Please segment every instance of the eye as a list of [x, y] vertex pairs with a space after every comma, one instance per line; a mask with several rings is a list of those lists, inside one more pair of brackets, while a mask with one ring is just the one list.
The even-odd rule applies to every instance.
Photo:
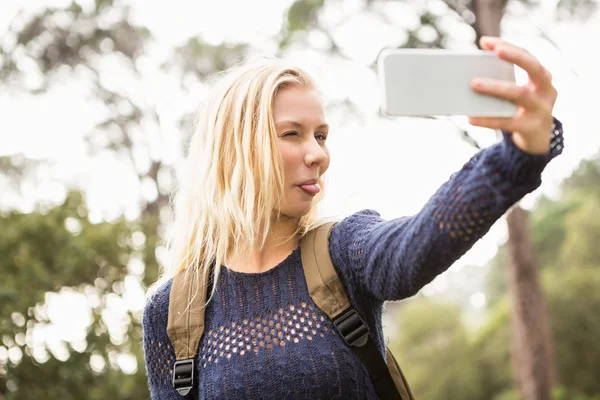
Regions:
[[327, 139], [327, 135], [323, 133], [316, 133], [315, 136], [316, 139], [320, 141], [325, 141]]
[[285, 132], [281, 135], [282, 137], [291, 136], [297, 136], [298, 134], [298, 132], [294, 131], [288, 131], [290, 132]]

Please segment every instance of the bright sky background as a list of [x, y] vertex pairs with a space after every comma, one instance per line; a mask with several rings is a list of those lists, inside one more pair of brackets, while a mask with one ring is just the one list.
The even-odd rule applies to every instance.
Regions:
[[[326, 196], [322, 209], [323, 215], [345, 215], [364, 208], [377, 209], [386, 219], [416, 213], [442, 183], [474, 154], [475, 150], [459, 138], [449, 122], [406, 118], [385, 120], [376, 116], [380, 97], [377, 76], [364, 65], [372, 61], [377, 53], [403, 31], [384, 27], [370, 15], [351, 16], [362, 2], [358, 0], [344, 0], [343, 7], [327, 8], [324, 20], [339, 27], [336, 37], [356, 63], [341, 60], [325, 62], [317, 52], [296, 47], [286, 56], [314, 73], [328, 101], [348, 96], [359, 105], [366, 117], [361, 123], [338, 113], [330, 113], [331, 134], [329, 143], [332, 159]], [[55, 164], [48, 176], [72, 184], [85, 184], [93, 220], [112, 219], [124, 212], [130, 219], [137, 216], [137, 199], [142, 195], [152, 199], [156, 189], [142, 186], [123, 163], [108, 155], [93, 160], [86, 157], [83, 136], [100, 120], [95, 103], [86, 98], [86, 86], [71, 82], [68, 86], [59, 85], [43, 96], [0, 94], [0, 155], [22, 152], [32, 158], [53, 160]], [[158, 138], [148, 152], [164, 151], [174, 161], [177, 157], [177, 118], [183, 110], [193, 110], [202, 98], [202, 91], [191, 97], [180, 92], [176, 80], [153, 67], [154, 61], [168, 57], [170, 46], [181, 44], [191, 35], [201, 35], [203, 39], [215, 44], [224, 41], [251, 41], [258, 54], [269, 54], [275, 49], [271, 36], [277, 33], [290, 0], [220, 1], [175, 0], [168, 3], [134, 1], [134, 22], [150, 27], [158, 42], [141, 61], [146, 80], [141, 83], [124, 75], [112, 74], [108, 85], [131, 87], [138, 97], [158, 107], [160, 126], [146, 125], [140, 134]], [[526, 48], [540, 59], [553, 75], [559, 95], [554, 114], [565, 123], [566, 148], [562, 156], [552, 162], [544, 173], [542, 187], [523, 201], [524, 206], [531, 207], [539, 194], [558, 196], [557, 185], [576, 168], [578, 162], [597, 153], [600, 145], [597, 122], [600, 104], [597, 98], [600, 91], [600, 59], [597, 54], [600, 31], [600, 17], [598, 13], [586, 23], [570, 22], [553, 23], [554, 1], [544, 1], [545, 8], [518, 18], [519, 5], [512, 1], [510, 10], [503, 22], [503, 37]], [[467, 264], [484, 265], [506, 238], [505, 222], [501, 221], [467, 255], [425, 289], [426, 294], [437, 294], [468, 279], [459, 272]], [[444, 8], [442, 2], [408, 2], [391, 2], [387, 13], [402, 26], [409, 27], [417, 22], [413, 4], [428, 4], [441, 13]], [[38, 195], [59, 202], [65, 194], [62, 186], [50, 180], [40, 188], [25, 187], [29, 202], [20, 206], [30, 210]], [[134, 280], [126, 283], [127, 307], [139, 311], [143, 306], [143, 292]], [[456, 47], [470, 46], [471, 31], [449, 20], [448, 25]], [[47, 301], [68, 316], [65, 307], [77, 307], [77, 293], [69, 293], [64, 296], [49, 296]], [[4, 0], [0, 8], [0, 32], [4, 32], [17, 5], [17, 0]], [[485, 147], [496, 140], [495, 132], [471, 128], [473, 134]], [[28, 7], [34, 8], [49, 4], [69, 4], [67, 0], [28, 0]], [[88, 325], [84, 317], [76, 331], [62, 331], [71, 340], [77, 340]], [[123, 301], [115, 298], [112, 319], [123, 322]], [[476, 308], [485, 305], [485, 294], [477, 290], [472, 294], [471, 303]], [[2, 192], [3, 183], [0, 179], [0, 206], [11, 205], [15, 199]], [[558, 44], [559, 51], [539, 37], [540, 28]], [[107, 71], [119, 71], [115, 60], [106, 60], [102, 67]], [[310, 42], [316, 46], [324, 41], [319, 35], [310, 35]], [[116, 360], [125, 370], [132, 360]], [[455, 118], [464, 128], [468, 127], [464, 118]], [[84, 9], [91, 0], [79, 0]], [[56, 323], [65, 318], [56, 315]]]

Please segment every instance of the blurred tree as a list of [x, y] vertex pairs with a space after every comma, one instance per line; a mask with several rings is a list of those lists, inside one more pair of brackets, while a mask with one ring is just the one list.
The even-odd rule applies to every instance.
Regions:
[[521, 394], [527, 400], [549, 400], [556, 380], [556, 372], [553, 358], [552, 339], [550, 333], [547, 309], [544, 297], [540, 285], [538, 275], [539, 264], [532, 243], [527, 213], [517, 205], [507, 214], [507, 222], [509, 234], [508, 241], [508, 286], [511, 294], [512, 306], [512, 323], [513, 327], [512, 342], [513, 367], [517, 373], [517, 380]]
[[598, 271], [600, 264], [600, 259], [596, 258], [595, 265], [584, 266], [572, 265], [568, 270], [548, 270], [544, 277], [544, 286], [548, 295], [549, 306], [551, 317], [553, 335], [557, 338], [555, 347], [557, 367], [563, 392], [571, 395], [562, 398], [577, 398], [575, 394], [600, 397], [600, 347], [597, 342], [600, 332], [600, 320], [593, 315], [600, 307], [600, 275]]
[[[65, 7], [48, 7], [33, 13], [23, 6], [0, 43], [0, 88], [4, 91], [43, 93], [53, 86], [79, 80], [90, 86], [89, 97], [97, 102], [101, 109], [97, 112], [106, 117], [86, 137], [89, 144], [88, 150], [92, 156], [108, 150], [127, 158], [141, 181], [156, 188], [156, 198], [146, 200], [140, 199], [142, 208], [150, 207], [153, 214], [167, 204], [171, 180], [164, 177], [173, 174], [173, 160], [164, 152], [150, 151], [157, 147], [161, 148], [169, 140], [179, 141], [181, 138], [165, 138], [161, 133], [153, 135], [154, 128], [161, 128], [156, 105], [136, 92], [151, 61], [145, 53], [153, 44], [152, 34], [144, 27], [132, 24], [131, 11], [127, 3], [110, 0], [97, 0], [85, 9], [76, 1]], [[192, 87], [208, 76], [226, 67], [230, 62], [244, 54], [246, 46], [242, 44], [222, 44], [214, 46], [203, 42], [198, 38], [192, 38], [184, 46], [174, 49], [167, 61], [158, 61], [162, 69], [180, 77], [181, 88]], [[129, 86], [114, 81], [110, 76], [115, 73], [129, 76]], [[107, 58], [117, 66], [107, 66]]]
[[[140, 324], [131, 322], [140, 319], [141, 309], [128, 304], [128, 297], [142, 290], [143, 270], [135, 265], [144, 262], [151, 269], [158, 268], [145, 256], [146, 244], [152, 246], [154, 241], [145, 241], [139, 225], [121, 220], [111, 223], [91, 224], [87, 218], [87, 210], [80, 193], [70, 193], [63, 204], [46, 211], [38, 210], [25, 214], [14, 211], [1, 213], [0, 248], [0, 273], [3, 277], [0, 287], [0, 335], [2, 342], [0, 355], [0, 398], [7, 399], [35, 398], [66, 399], [105, 399], [110, 392], [117, 398], [138, 399], [147, 395], [144, 369], [139, 366], [141, 333]], [[47, 303], [49, 293], [67, 294], [75, 301], [82, 302], [85, 310], [78, 318], [90, 317], [91, 324], [82, 337], [67, 339], [51, 328], [66, 310], [50, 310]], [[119, 369], [119, 358], [134, 358], [127, 374]], [[121, 310], [114, 310], [120, 319], [116, 325], [105, 312], [117, 305], [122, 306]]]
[[404, 371], [414, 393], [417, 398], [446, 400], [455, 399], [474, 399], [479, 398], [479, 385], [480, 377], [476, 365], [472, 362], [473, 356], [467, 340], [467, 335], [460, 319], [460, 309], [456, 306], [434, 303], [421, 297], [406, 304], [399, 314], [397, 335], [392, 342], [391, 348], [394, 354], [398, 354], [398, 361], [400, 365], [411, 366]]
[[[95, 224], [89, 222], [85, 201], [78, 192], [69, 193], [63, 204], [53, 207], [41, 204], [36, 211], [25, 214], [14, 211], [1, 213], [0, 247], [3, 255], [0, 266], [3, 281], [0, 285], [0, 398], [99, 399], [111, 398], [128, 399], [146, 398], [148, 394], [141, 345], [141, 310], [127, 310], [125, 287], [139, 287], [138, 301], [144, 287], [155, 280], [158, 274], [157, 250], [162, 242], [161, 225], [169, 217], [168, 196], [171, 189], [176, 159], [164, 151], [167, 140], [174, 140], [181, 150], [182, 138], [162, 136], [156, 103], [138, 93], [151, 59], [145, 55], [155, 40], [146, 28], [132, 24], [128, 3], [98, 0], [87, 4], [75, 1], [62, 7], [22, 7], [6, 32], [0, 35], [0, 89], [5, 93], [28, 93], [42, 95], [55, 86], [83, 82], [103, 119], [86, 137], [90, 158], [111, 151], [117, 158], [127, 160], [143, 186], [155, 188], [155, 196], [139, 197], [140, 218], [133, 222], [124, 220]], [[154, 68], [181, 77], [181, 90], [193, 88], [207, 76], [223, 68], [234, 59], [244, 54], [245, 44], [211, 46], [194, 37]], [[84, 337], [76, 343], [59, 339], [58, 349], [52, 350], [51, 339], [44, 329], [51, 325], [47, 309], [48, 293], [66, 293], [78, 293], [89, 304], [91, 320]], [[18, 194], [23, 181], [32, 179], [41, 163], [15, 156], [0, 158], [0, 176], [7, 178], [10, 190]], [[120, 316], [119, 322], [109, 321], [108, 311], [118, 303], [123, 311], [110, 311]], [[115, 83], [114, 75], [127, 75], [129, 85]], [[190, 126], [186, 110], [182, 110], [181, 126]]]
[[[506, 220], [508, 227], [508, 255], [507, 260], [508, 284], [511, 294], [513, 312], [512, 317], [513, 328], [512, 341], [512, 364], [516, 372], [519, 389], [525, 400], [549, 400], [556, 378], [551, 337], [545, 301], [540, 286], [538, 276], [538, 261], [533, 246], [526, 212], [517, 204], [507, 213]], [[499, 37], [501, 22], [508, 0], [473, 0], [470, 5], [475, 17], [474, 26], [477, 36], [477, 45], [481, 36], [490, 36]]]
[[564, 241], [560, 249], [560, 262], [564, 265], [569, 267], [574, 265], [593, 266], [597, 265], [600, 258], [600, 248], [597, 243], [600, 243], [600, 218], [593, 216], [598, 214], [600, 207], [600, 197], [587, 196], [580, 199], [577, 208], [565, 216], [565, 226], [566, 230]]
[[502, 301], [498, 302], [495, 307], [490, 310], [487, 316], [487, 322], [476, 334], [472, 344], [471, 354], [473, 354], [473, 358], [470, 362], [474, 363], [479, 373], [478, 377], [479, 379], [480, 392], [479, 399], [495, 399], [500, 396], [506, 395], [507, 392], [514, 390], [513, 375], [510, 365], [511, 361], [509, 346], [511, 332], [509, 327], [510, 317], [510, 310], [505, 296]]
[[562, 183], [562, 188], [563, 192], [569, 192], [584, 191], [600, 199], [600, 152], [595, 157], [588, 160], [583, 160], [571, 176]]
[[[596, 245], [600, 236], [600, 227], [597, 222], [597, 218], [592, 218], [598, 208], [600, 177], [598, 173], [600, 158], [583, 161], [577, 170], [563, 182], [561, 199], [554, 201], [546, 198], [539, 202], [532, 217], [534, 248], [540, 260], [544, 260], [542, 266], [544, 287], [548, 297], [551, 326], [555, 340], [556, 364], [560, 384], [556, 391], [558, 398], [575, 398], [600, 394], [600, 388], [596, 383], [600, 370], [595, 363], [599, 356], [600, 348], [594, 341], [600, 332], [600, 326], [594, 318], [590, 318], [589, 312], [597, 307], [599, 288], [597, 269], [600, 263]], [[490, 285], [496, 288], [497, 298], [501, 298], [505, 285], [504, 276], [501, 272], [506, 249], [500, 251], [491, 264]]]
[[[600, 258], [596, 253], [600, 229], [596, 224], [597, 218], [589, 218], [596, 213], [600, 192], [600, 155], [593, 159], [583, 161], [573, 174], [561, 183], [561, 190], [562, 194], [558, 200], [554, 200], [544, 197], [539, 200], [531, 217], [533, 240], [533, 246], [538, 257], [541, 269], [563, 269], [583, 265], [596, 265]], [[492, 305], [504, 295], [507, 289], [504, 268], [506, 256], [506, 244], [499, 247], [497, 255], [490, 261], [490, 271], [487, 284], [488, 304]]]
[[[414, 393], [421, 399], [432, 399], [446, 398], [444, 393], [448, 390], [457, 398], [465, 400], [519, 400], [523, 398], [514, 388], [510, 346], [511, 328], [510, 324], [511, 314], [508, 296], [504, 296], [488, 313], [486, 324], [471, 335], [466, 334], [458, 307], [447, 304], [437, 304], [421, 297], [407, 303], [398, 312], [399, 328], [391, 339], [391, 347], [401, 363], [410, 367], [404, 371], [413, 386]], [[557, 369], [562, 382], [551, 395], [554, 400], [580, 399], [588, 400], [600, 398], [600, 382], [596, 379], [600, 374], [600, 348], [596, 343], [600, 330], [600, 321], [590, 316], [590, 311], [600, 307], [600, 277], [597, 273], [597, 267], [576, 267], [567, 270], [545, 269], [542, 278], [544, 293], [548, 301], [552, 333], [557, 338], [555, 346]]]
[[[573, 266], [590, 265], [597, 265], [599, 258], [597, 254], [597, 246], [600, 230], [597, 224], [597, 218], [589, 218], [595, 214], [600, 196], [600, 155], [594, 159], [584, 160], [569, 178], [565, 179], [561, 185], [561, 197], [557, 200], [553, 200], [546, 197], [541, 198], [531, 216], [534, 249], [540, 261], [540, 268], [562, 270]], [[506, 281], [503, 270], [506, 254], [506, 245], [499, 247], [498, 253], [490, 262], [490, 273], [488, 281], [488, 289], [489, 299], [492, 304], [506, 292]]]
[[544, 262], [544, 266], [559, 270], [569, 268], [573, 266], [586, 266], [597, 265], [600, 258], [597, 244], [600, 237], [600, 225], [595, 217], [600, 200], [600, 154], [595, 158], [582, 161], [578, 167], [569, 178], [565, 179], [561, 185], [562, 196], [556, 201], [546, 199], [537, 205], [534, 215], [535, 246]]

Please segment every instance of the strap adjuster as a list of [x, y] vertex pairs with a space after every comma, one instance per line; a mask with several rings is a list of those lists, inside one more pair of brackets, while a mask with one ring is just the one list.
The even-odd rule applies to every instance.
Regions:
[[333, 323], [347, 345], [351, 346], [360, 347], [364, 346], [368, 340], [370, 332], [369, 327], [355, 309], [351, 308], [333, 320]]
[[189, 359], [187, 360], [180, 360], [176, 361], [174, 366], [173, 373], [173, 386], [181, 396], [185, 396], [192, 390], [194, 383], [194, 368], [195, 364], [194, 359]]

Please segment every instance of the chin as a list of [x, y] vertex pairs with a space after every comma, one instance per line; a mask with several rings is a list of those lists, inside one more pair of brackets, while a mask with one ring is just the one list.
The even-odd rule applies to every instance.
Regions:
[[284, 217], [299, 219], [309, 214], [314, 206], [312, 202], [303, 202], [303, 204], [297, 204], [293, 206], [284, 207], [280, 212], [282, 216], [286, 216]]

